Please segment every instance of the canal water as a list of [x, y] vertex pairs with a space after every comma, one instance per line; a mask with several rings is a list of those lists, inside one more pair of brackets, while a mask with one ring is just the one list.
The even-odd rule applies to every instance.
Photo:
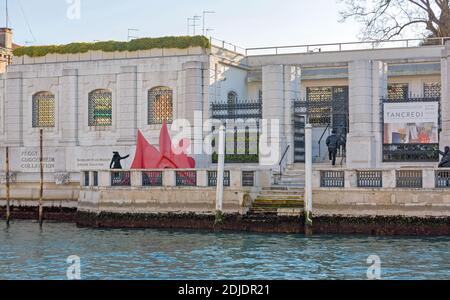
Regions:
[[69, 256], [78, 256], [80, 260], [81, 279], [205, 279], [255, 279], [367, 279], [368, 269], [377, 260], [373, 260], [371, 265], [366, 262], [370, 256], [379, 257], [382, 279], [450, 279], [450, 237], [423, 238], [401, 237], [331, 236], [317, 236], [309, 238], [298, 235], [284, 235], [237, 233], [218, 233], [154, 230], [111, 230], [81, 229], [72, 224], [45, 223], [41, 231], [38, 224], [30, 221], [14, 221], [7, 230], [5, 223], [0, 223], [0, 279], [66, 279], [67, 270], [71, 265], [67, 260]]

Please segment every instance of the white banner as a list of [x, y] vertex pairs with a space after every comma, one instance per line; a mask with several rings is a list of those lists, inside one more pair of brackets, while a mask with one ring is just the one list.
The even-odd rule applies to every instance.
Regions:
[[439, 102], [407, 102], [403, 103], [384, 103], [384, 144], [435, 144], [439, 143], [438, 133], [439, 107]]

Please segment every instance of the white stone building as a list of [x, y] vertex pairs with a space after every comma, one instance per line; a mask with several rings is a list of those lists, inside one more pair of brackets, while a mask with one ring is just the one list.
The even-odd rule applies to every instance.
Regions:
[[[15, 57], [0, 78], [0, 163], [3, 168], [6, 146], [10, 146], [11, 170], [15, 175], [15, 184], [24, 184], [24, 191], [39, 179], [39, 129], [44, 128], [44, 145], [45, 179], [49, 188], [62, 189], [57, 184], [72, 182], [74, 190], [79, 180], [79, 170], [108, 169], [113, 150], [133, 156], [138, 128], [157, 146], [161, 120], [187, 119], [193, 127], [203, 127], [202, 122], [195, 122], [195, 112], [201, 111], [203, 121], [211, 117], [211, 103], [239, 103], [251, 100], [262, 103], [262, 118], [279, 120], [280, 126], [277, 133], [281, 138], [276, 163], [265, 164], [261, 167], [279, 169], [278, 162], [285, 166], [304, 161], [303, 129], [306, 121], [313, 123], [314, 159], [316, 163], [328, 163], [325, 140], [334, 127], [347, 136], [347, 153], [342, 165], [351, 168], [376, 168], [408, 166], [437, 166], [436, 154], [429, 159], [410, 159], [401, 144], [394, 154], [386, 152], [389, 147], [383, 140], [382, 97], [414, 101], [439, 99], [441, 115], [439, 123], [442, 130], [437, 144], [442, 148], [450, 143], [450, 109], [448, 95], [449, 80], [447, 76], [450, 64], [447, 60], [450, 50], [441, 41], [431, 46], [417, 46], [413, 40], [379, 46], [373, 49], [371, 44], [354, 44], [348, 51], [345, 44], [263, 49], [225, 49], [225, 44], [215, 45], [210, 49], [195, 48], [183, 49], [156, 49], [132, 52], [108, 52], [94, 51], [78, 54], [49, 54], [43, 57]], [[195, 155], [199, 167], [210, 167], [213, 163], [211, 155]], [[202, 144], [207, 132], [193, 138], [195, 144]], [[309, 113], [305, 114], [305, 103], [321, 103], [319, 107], [306, 108]], [[132, 163], [132, 157], [124, 162], [125, 169]], [[415, 149], [433, 149], [427, 145], [422, 148]]]

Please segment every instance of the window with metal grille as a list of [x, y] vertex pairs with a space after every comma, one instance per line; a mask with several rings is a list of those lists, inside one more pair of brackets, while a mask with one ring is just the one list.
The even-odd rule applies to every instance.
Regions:
[[361, 188], [381, 188], [382, 186], [382, 171], [357, 171], [357, 186]]
[[84, 174], [84, 186], [90, 186], [90, 173], [89, 171], [85, 171]]
[[51, 128], [55, 126], [55, 98], [53, 94], [49, 92], [40, 92], [33, 95], [32, 102], [33, 113], [32, 116], [32, 124], [33, 128]]
[[157, 87], [150, 90], [148, 94], [148, 125], [156, 125], [161, 124], [165, 121], [168, 123], [172, 123], [173, 119], [173, 92], [170, 88], [166, 87]]
[[329, 188], [338, 187], [344, 187], [345, 181], [345, 176], [344, 171], [321, 171], [321, 187]]
[[115, 187], [126, 186], [131, 186], [131, 172], [125, 171], [120, 171], [115, 172], [111, 172], [111, 186]]
[[401, 171], [396, 171], [396, 184], [398, 188], [422, 188], [423, 186], [423, 180], [422, 171], [420, 170], [399, 170]]
[[253, 171], [243, 171], [242, 174], [242, 186], [245, 187], [253, 187], [254, 185], [255, 176], [255, 172]]
[[112, 93], [107, 90], [96, 90], [89, 93], [88, 106], [89, 114], [89, 118], [88, 125], [93, 127], [100, 126], [112, 126]]
[[395, 84], [389, 84], [388, 87], [388, 99], [391, 100], [396, 100], [396, 101], [400, 100], [404, 100], [408, 99], [409, 93], [409, 85], [407, 84], [402, 83], [399, 83]]
[[190, 187], [194, 186], [194, 188], [197, 184], [197, 172], [195, 171], [176, 171], [176, 185], [179, 186], [183, 186]]
[[161, 171], [148, 171], [146, 172], [142, 172], [142, 184], [143, 186], [154, 187], [161, 187], [163, 184], [163, 172]]
[[440, 83], [434, 82], [436, 83], [424, 83], [424, 97], [427, 98], [440, 98], [441, 96], [441, 83]]
[[[213, 187], [217, 186], [217, 171], [208, 171], [208, 185], [209, 187]], [[224, 185], [225, 187], [229, 187], [230, 185], [230, 171], [224, 171]]]
[[435, 175], [436, 183], [436, 188], [443, 188], [447, 189], [450, 188], [450, 171], [446, 170], [438, 170]]
[[96, 187], [98, 186], [98, 171], [94, 171], [93, 174], [93, 186]]

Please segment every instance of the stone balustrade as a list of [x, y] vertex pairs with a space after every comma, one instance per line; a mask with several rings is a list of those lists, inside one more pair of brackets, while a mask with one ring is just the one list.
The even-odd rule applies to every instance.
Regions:
[[[161, 187], [166, 188], [170, 187], [199, 188], [216, 187], [217, 174], [217, 170], [207, 169], [167, 169], [163, 170], [114, 170], [82, 171], [81, 182], [82, 189], [93, 188], [120, 188], [126, 187], [130, 188]], [[257, 189], [270, 187], [272, 182], [272, 175], [270, 170], [242, 169], [232, 169], [225, 169], [224, 187], [232, 189]]]
[[418, 168], [384, 169], [315, 169], [313, 176], [313, 189], [328, 188], [362, 188], [385, 189], [410, 188], [427, 189], [443, 189], [450, 188], [450, 169]]

